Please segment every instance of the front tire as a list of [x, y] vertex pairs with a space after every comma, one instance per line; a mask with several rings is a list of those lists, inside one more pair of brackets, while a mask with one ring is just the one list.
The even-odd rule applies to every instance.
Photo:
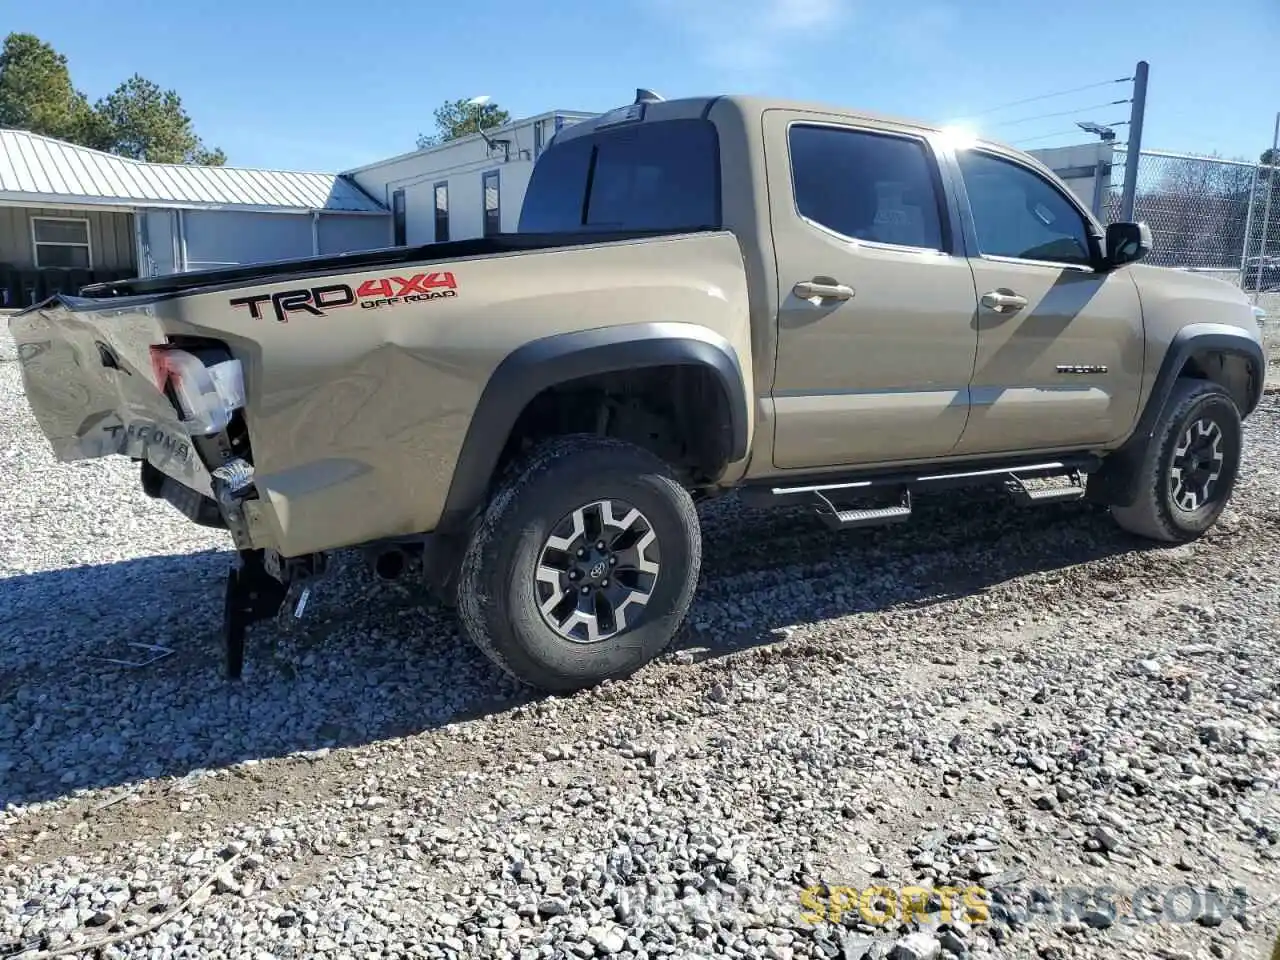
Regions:
[[1180, 379], [1175, 385], [1139, 470], [1137, 499], [1132, 505], [1111, 507], [1112, 516], [1123, 529], [1149, 539], [1173, 543], [1184, 543], [1197, 539], [1213, 526], [1229, 501], [1237, 477], [1242, 452], [1243, 434], [1239, 410], [1227, 390], [1212, 381]]
[[550, 692], [568, 692], [629, 675], [667, 649], [687, 614], [697, 582], [701, 556], [701, 532], [693, 502], [666, 464], [644, 449], [614, 439], [575, 434], [546, 442], [510, 473], [493, 496], [467, 547], [459, 576], [458, 611], [464, 631], [493, 662], [520, 681]]

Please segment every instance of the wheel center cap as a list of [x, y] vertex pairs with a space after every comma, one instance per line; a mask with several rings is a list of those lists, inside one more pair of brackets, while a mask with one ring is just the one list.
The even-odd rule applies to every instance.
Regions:
[[601, 560], [592, 565], [588, 572], [588, 576], [593, 579], [597, 579], [603, 576], [603, 575], [607, 569], [607, 564], [605, 561]]

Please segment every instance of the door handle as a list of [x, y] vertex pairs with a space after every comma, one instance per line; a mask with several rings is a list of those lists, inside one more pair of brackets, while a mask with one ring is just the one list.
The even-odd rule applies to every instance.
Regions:
[[1027, 306], [1028, 300], [1022, 296], [1005, 289], [1001, 289], [984, 293], [980, 299], [983, 305], [998, 313], [1012, 313]]
[[851, 300], [856, 294], [853, 288], [826, 277], [818, 277], [811, 280], [798, 282], [793, 288], [793, 292], [798, 298], [808, 300], [817, 299]]

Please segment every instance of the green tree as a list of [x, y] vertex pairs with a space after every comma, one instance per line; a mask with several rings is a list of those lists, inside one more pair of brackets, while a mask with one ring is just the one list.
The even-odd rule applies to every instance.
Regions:
[[511, 119], [508, 111], [491, 102], [476, 104], [464, 99], [446, 102], [434, 111], [436, 133], [428, 135], [420, 134], [417, 139], [417, 147], [422, 148], [453, 140], [508, 123]]
[[65, 57], [33, 34], [9, 33], [0, 52], [0, 126], [22, 129], [43, 135], [78, 142], [85, 134], [91, 112], [86, 98], [73, 87]]
[[9, 33], [0, 49], [0, 126], [21, 129], [141, 160], [208, 165], [225, 165], [226, 155], [219, 149], [206, 147], [199, 139], [176, 91], [164, 89], [136, 74], [91, 107], [85, 96], [74, 88], [65, 56], [32, 34]]
[[94, 106], [93, 138], [98, 141], [95, 146], [126, 157], [153, 162], [222, 165], [227, 161], [221, 149], [207, 149], [193, 131], [191, 119], [183, 108], [181, 99], [175, 90], [165, 90], [136, 73]]

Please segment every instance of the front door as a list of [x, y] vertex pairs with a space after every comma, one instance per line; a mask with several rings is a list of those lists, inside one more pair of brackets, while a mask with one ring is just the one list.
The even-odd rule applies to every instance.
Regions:
[[1142, 312], [1135, 283], [1127, 270], [1100, 271], [1095, 268], [1099, 252], [1095, 230], [1069, 195], [1027, 164], [996, 151], [968, 149], [956, 153], [971, 212], [977, 248], [971, 260], [979, 301], [979, 334], [969, 420], [956, 453], [974, 454], [1092, 447], [1124, 436], [1136, 417], [1144, 357]]
[[976, 300], [971, 269], [959, 248], [931, 144], [914, 129], [800, 111], [770, 110], [764, 115], [770, 211], [778, 278], [778, 337], [773, 398], [775, 417], [774, 466], [798, 469], [877, 464], [947, 455], [955, 447], [965, 425], [976, 344]]

